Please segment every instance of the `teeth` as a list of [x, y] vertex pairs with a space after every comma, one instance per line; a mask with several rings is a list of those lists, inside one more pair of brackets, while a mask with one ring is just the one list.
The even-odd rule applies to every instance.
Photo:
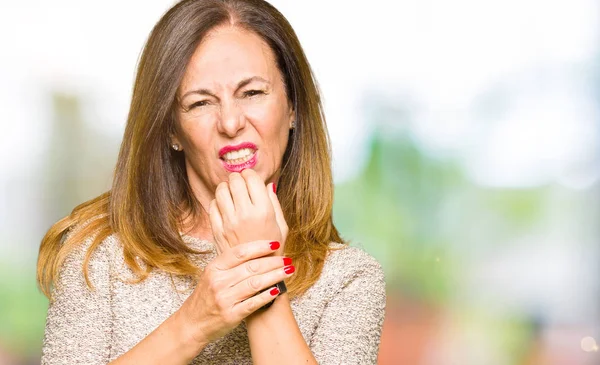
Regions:
[[249, 148], [246, 148], [235, 151], [232, 151], [225, 154], [224, 154], [222, 158], [228, 163], [231, 164], [239, 164], [245, 162], [250, 159], [250, 157], [254, 154], [254, 150]]

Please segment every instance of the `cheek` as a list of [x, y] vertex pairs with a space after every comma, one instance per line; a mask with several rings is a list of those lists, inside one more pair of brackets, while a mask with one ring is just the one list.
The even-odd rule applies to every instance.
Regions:
[[247, 103], [242, 105], [243, 112], [249, 120], [262, 124], [266, 124], [269, 120], [274, 119], [274, 112], [276, 112], [272, 106], [265, 102], [255, 102], [253, 103]]
[[179, 136], [184, 146], [188, 151], [193, 150], [197, 153], [202, 151], [209, 145], [210, 137], [209, 125], [208, 123], [210, 119], [207, 115], [203, 116], [199, 116], [194, 118], [189, 118], [181, 123], [181, 129]]
[[279, 136], [283, 130], [288, 129], [288, 120], [286, 119], [285, 108], [282, 107], [283, 103], [278, 100], [266, 100], [258, 101], [254, 103], [249, 103], [243, 106], [244, 113], [256, 126], [258, 128], [264, 132], [263, 137], [270, 136], [271, 138], [275, 135]]

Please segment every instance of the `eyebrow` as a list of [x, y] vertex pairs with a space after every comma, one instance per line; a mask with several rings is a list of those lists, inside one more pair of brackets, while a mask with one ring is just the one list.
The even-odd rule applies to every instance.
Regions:
[[[265, 83], [270, 84], [270, 82], [262, 77], [258, 76], [252, 76], [239, 81], [236, 87], [236, 91], [254, 81], [260, 81]], [[191, 90], [184, 94], [181, 98], [181, 100], [192, 94], [206, 95], [211, 96], [217, 98], [217, 96], [211, 91], [208, 89], [203, 88], [199, 89]]]

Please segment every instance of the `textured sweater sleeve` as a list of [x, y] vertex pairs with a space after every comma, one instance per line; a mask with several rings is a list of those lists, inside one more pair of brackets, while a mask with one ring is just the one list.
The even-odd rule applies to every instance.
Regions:
[[340, 251], [333, 252], [327, 275], [334, 276], [338, 279], [337, 288], [325, 308], [315, 333], [311, 339], [310, 346], [317, 361], [320, 365], [339, 364], [376, 364], [384, 316], [386, 299], [384, 275], [380, 265], [375, 259], [360, 249], [350, 247]]
[[90, 259], [89, 278], [93, 285], [95, 290], [90, 290], [86, 284], [83, 274], [83, 262], [86, 251], [92, 240], [87, 240], [84, 244], [72, 251], [60, 269], [59, 277], [51, 294], [51, 299], [47, 315], [41, 365], [68, 364], [108, 364], [110, 348], [110, 270], [110, 254], [105, 241], [98, 247]]

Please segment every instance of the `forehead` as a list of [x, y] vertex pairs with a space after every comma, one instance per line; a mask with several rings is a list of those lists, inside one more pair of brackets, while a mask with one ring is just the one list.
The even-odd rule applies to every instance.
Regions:
[[279, 75], [273, 52], [266, 42], [255, 33], [233, 26], [228, 25], [216, 28], [208, 33], [196, 49], [186, 69], [181, 87], [184, 91], [188, 87], [198, 87], [225, 86], [238, 82], [242, 79], [253, 76], [260, 76], [273, 82]]

